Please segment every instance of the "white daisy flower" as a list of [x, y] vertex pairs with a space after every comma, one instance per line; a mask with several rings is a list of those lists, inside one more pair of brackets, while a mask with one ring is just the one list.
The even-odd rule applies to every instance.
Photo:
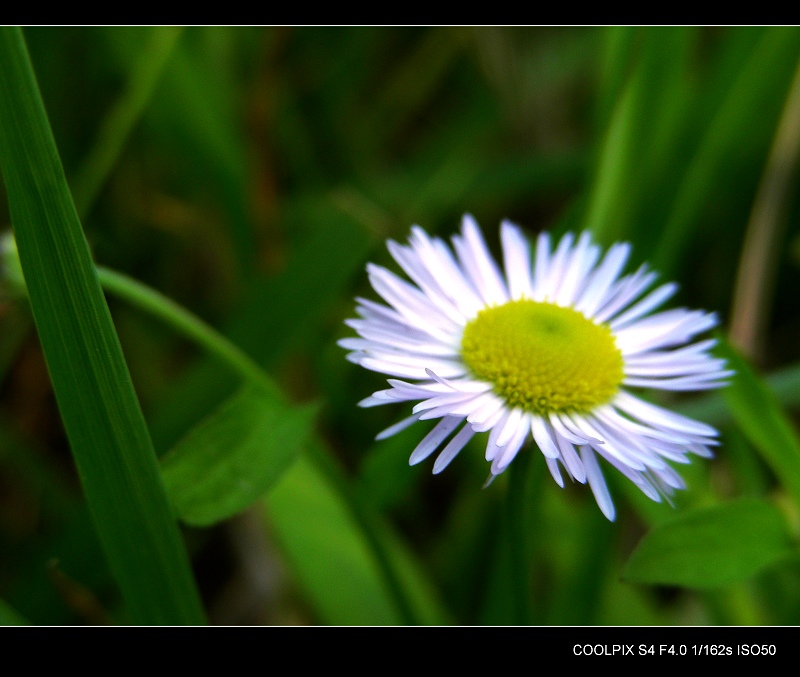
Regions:
[[504, 272], [493, 261], [475, 219], [465, 214], [460, 235], [452, 237], [453, 252], [443, 240], [429, 237], [420, 227], [413, 227], [408, 246], [388, 241], [389, 251], [414, 284], [378, 265], [366, 266], [372, 286], [389, 306], [359, 298], [357, 310], [361, 318], [346, 321], [361, 337], [340, 340], [349, 360], [368, 369], [397, 377], [388, 380], [389, 389], [379, 391], [358, 404], [365, 407], [415, 400], [412, 415], [378, 434], [377, 439], [386, 438], [421, 420], [440, 419], [410, 455], [410, 464], [418, 464], [440, 449], [432, 470], [439, 474], [476, 433], [489, 432], [485, 455], [491, 466], [490, 480], [506, 469], [530, 436], [536, 442], [555, 481], [563, 488], [562, 469], [571, 480], [589, 484], [602, 512], [612, 521], [616, 513], [597, 457], [606, 460], [656, 502], [686, 485], [668, 462], [689, 463], [688, 454], [709, 457], [719, 435], [714, 428], [645, 401], [630, 392], [629, 387], [684, 391], [721, 387], [733, 372], [708, 353], [715, 341], [688, 342], [718, 323], [713, 313], [682, 308], [652, 313], [678, 289], [674, 283], [664, 284], [645, 294], [657, 276], [643, 265], [634, 274], [620, 275], [631, 250], [629, 243], [614, 244], [604, 255], [586, 232], [576, 239], [570, 232], [554, 244], [547, 233], [539, 234], [534, 257], [520, 228], [506, 221], [501, 226]]

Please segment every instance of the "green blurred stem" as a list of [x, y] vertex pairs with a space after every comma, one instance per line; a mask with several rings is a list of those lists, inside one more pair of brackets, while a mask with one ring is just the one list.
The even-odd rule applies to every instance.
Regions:
[[771, 298], [777, 274], [781, 242], [787, 219], [789, 203], [796, 181], [800, 143], [800, 61], [795, 73], [752, 208], [744, 243], [735, 287], [730, 334], [732, 342], [749, 358], [757, 360], [762, 357], [764, 335], [771, 305]]
[[[157, 291], [123, 274], [104, 267], [97, 267], [97, 273], [101, 284], [106, 291], [158, 318], [184, 336], [206, 349], [249, 383], [274, 392], [278, 391], [277, 386], [256, 362], [224, 336], [184, 308]], [[371, 549], [384, 576], [384, 580], [395, 602], [403, 624], [417, 625], [416, 615], [403, 585], [395, 568], [375, 515], [357, 497], [346, 477], [329, 456], [316, 450], [317, 445], [312, 444], [308, 455], [314, 465], [327, 479], [345, 501]]]
[[207, 350], [221, 360], [250, 383], [275, 392], [277, 387], [257, 363], [244, 352], [192, 313], [159, 292], [128, 276], [108, 268], [97, 266], [97, 273], [102, 287], [108, 292], [157, 317], [181, 334]]
[[507, 519], [515, 622], [520, 625], [529, 625], [532, 621], [531, 607], [532, 593], [530, 582], [530, 563], [528, 547], [528, 533], [525, 522], [526, 490], [531, 458], [531, 453], [521, 453], [516, 457], [509, 470], [510, 474], [507, 498]]
[[624, 210], [626, 192], [629, 186], [629, 171], [633, 150], [633, 142], [637, 113], [641, 105], [642, 75], [643, 71], [639, 70], [629, 81], [622, 91], [610, 118], [609, 125], [604, 135], [597, 167], [591, 190], [584, 226], [599, 241], [609, 243], [618, 237]]
[[151, 27], [150, 41], [141, 51], [131, 69], [127, 87], [105, 118], [94, 143], [72, 184], [72, 190], [77, 211], [84, 219], [90, 211], [99, 193], [117, 162], [127, 140], [150, 100], [166, 64], [182, 31], [182, 26]]

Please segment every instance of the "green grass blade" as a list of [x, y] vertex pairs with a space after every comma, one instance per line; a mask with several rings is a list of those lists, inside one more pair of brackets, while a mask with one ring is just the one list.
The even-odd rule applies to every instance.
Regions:
[[730, 334], [733, 344], [742, 349], [743, 353], [751, 357], [761, 356], [774, 295], [781, 253], [791, 202], [795, 194], [796, 180], [800, 156], [800, 66], [799, 62], [786, 100], [765, 167], [754, 201], [745, 236], [733, 297]]
[[0, 158], [23, 272], [26, 279], [30, 303], [62, 418], [92, 515], [110, 566], [121, 589], [131, 621], [138, 624], [186, 624], [203, 622], [203, 613], [184, 548], [161, 481], [154, 451], [64, 174], [20, 29], [5, 27], [0, 32]]
[[633, 140], [637, 108], [640, 108], [641, 76], [631, 79], [623, 90], [612, 114], [603, 142], [585, 219], [585, 228], [593, 233], [602, 243], [613, 239], [613, 235], [607, 233], [614, 223], [621, 220], [622, 212], [627, 205], [626, 200], [627, 175], [634, 144]]
[[[692, 236], [692, 228], [714, 190], [722, 186], [741, 149], [763, 141], [765, 151], [771, 135], [765, 127], [765, 122], [776, 121], [785, 91], [791, 81], [793, 66], [797, 57], [798, 34], [796, 28], [774, 27], [766, 31], [753, 51], [708, 127], [696, 153], [682, 179], [653, 260], [654, 268], [666, 274], [674, 270], [680, 257]], [[759, 110], [758, 124], [754, 124], [753, 110]]]
[[601, 58], [599, 73], [599, 90], [596, 107], [596, 134], [598, 138], [608, 126], [612, 111], [626, 82], [627, 77], [630, 71], [630, 62], [637, 33], [642, 29], [632, 26], [611, 26], [603, 29], [602, 48], [600, 52]]
[[[608, 73], [604, 77], [605, 88], [609, 90], [600, 106], [607, 107], [613, 92], [615, 99], [609, 115], [602, 110], [600, 115], [608, 116], [607, 126], [602, 139], [588, 203], [585, 226], [600, 241], [608, 244], [618, 240], [634, 237], [634, 228], [641, 218], [641, 213], [652, 200], [651, 189], [663, 183], [665, 168], [673, 152], [681, 121], [680, 110], [684, 99], [683, 84], [686, 79], [687, 64], [694, 44], [694, 29], [653, 27], [635, 30], [635, 40], [630, 29], [621, 31], [614, 29], [610, 34]], [[624, 70], [630, 70], [630, 77], [623, 78]], [[627, 55], [629, 64], [622, 61]]]
[[796, 505], [800, 506], [800, 440], [772, 391], [743, 358], [726, 342], [721, 340], [718, 353], [726, 359], [730, 368], [737, 371], [731, 385], [724, 389], [723, 395], [736, 422], [795, 501]]

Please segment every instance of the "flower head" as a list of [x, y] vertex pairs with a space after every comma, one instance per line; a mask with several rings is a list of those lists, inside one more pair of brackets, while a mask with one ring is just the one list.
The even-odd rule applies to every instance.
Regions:
[[453, 249], [414, 226], [407, 246], [389, 240], [389, 251], [414, 284], [409, 283], [383, 267], [369, 264], [367, 268], [372, 287], [389, 305], [358, 298], [360, 318], [346, 321], [361, 337], [340, 340], [352, 363], [399, 378], [388, 379], [389, 389], [378, 391], [358, 404], [365, 407], [416, 400], [412, 415], [378, 434], [382, 440], [421, 420], [440, 419], [409, 456], [414, 465], [440, 449], [432, 470], [439, 474], [476, 433], [489, 432], [485, 455], [493, 478], [505, 470], [530, 436], [538, 446], [555, 481], [563, 488], [562, 468], [572, 481], [588, 482], [603, 513], [612, 520], [616, 513], [597, 457], [619, 470], [655, 502], [686, 486], [668, 462], [689, 463], [688, 454], [709, 457], [719, 435], [714, 428], [642, 400], [628, 389], [697, 390], [719, 387], [733, 373], [708, 353], [715, 341], [689, 342], [718, 323], [714, 314], [681, 308], [652, 313], [678, 289], [674, 283], [666, 283], [645, 294], [657, 276], [643, 265], [633, 274], [621, 275], [631, 247], [626, 243], [614, 244], [604, 255], [586, 232], [576, 239], [570, 232], [552, 246], [547, 232], [539, 235], [534, 256], [520, 228], [506, 221], [501, 226], [504, 271], [492, 259], [475, 219], [464, 216], [461, 234], [452, 238]]

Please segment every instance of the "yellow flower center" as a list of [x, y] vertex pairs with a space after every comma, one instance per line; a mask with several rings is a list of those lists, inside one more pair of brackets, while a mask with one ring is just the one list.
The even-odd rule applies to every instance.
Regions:
[[465, 326], [460, 354], [475, 377], [493, 384], [495, 392], [511, 406], [541, 415], [557, 412], [587, 412], [610, 401], [617, 392], [623, 378], [623, 358], [609, 327], [592, 322], [577, 310], [525, 299], [484, 309]]

